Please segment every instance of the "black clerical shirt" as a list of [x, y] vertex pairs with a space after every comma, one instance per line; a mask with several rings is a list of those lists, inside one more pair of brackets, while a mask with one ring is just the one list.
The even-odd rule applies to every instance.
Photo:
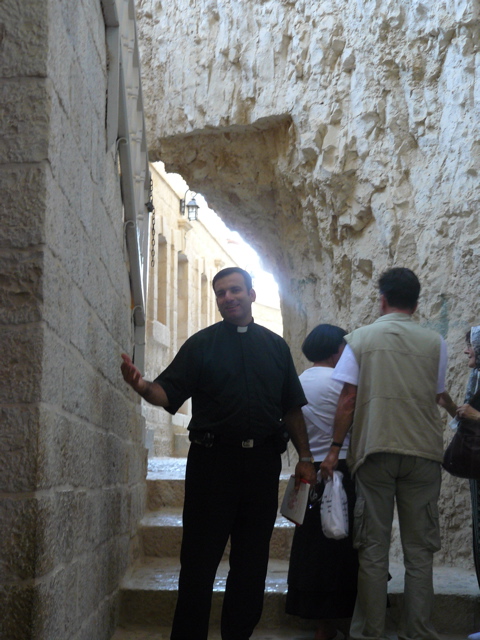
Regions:
[[238, 439], [265, 437], [278, 431], [282, 417], [291, 409], [305, 405], [307, 401], [298, 378], [288, 346], [283, 338], [252, 321], [247, 327], [238, 327], [224, 320], [200, 331], [187, 339], [172, 362], [155, 380], [164, 388], [170, 403], [166, 410], [174, 414], [188, 398], [192, 397], [192, 418], [189, 425], [190, 430], [205, 431]]

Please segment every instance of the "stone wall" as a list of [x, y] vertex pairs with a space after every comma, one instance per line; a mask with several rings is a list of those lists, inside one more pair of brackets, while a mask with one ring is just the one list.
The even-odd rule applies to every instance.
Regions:
[[116, 624], [118, 584], [136, 548], [137, 523], [144, 509], [146, 458], [138, 400], [128, 393], [119, 369], [121, 351], [131, 349], [130, 288], [125, 258], [122, 207], [115, 146], [107, 152], [106, 131], [107, 60], [104, 18], [99, 0], [78, 0], [71, 2], [30, 0], [23, 2], [6, 0], [1, 3], [0, 62], [2, 105], [0, 156], [1, 209], [0, 236], [1, 379], [0, 480], [0, 638], [11, 640], [107, 640]]
[[[376, 318], [376, 281], [379, 274], [391, 265], [407, 265], [416, 271], [424, 284], [417, 320], [442, 332], [452, 354], [447, 380], [453, 396], [460, 401], [468, 373], [462, 353], [464, 331], [480, 317], [478, 297], [480, 238], [478, 221], [480, 153], [479, 118], [479, 5], [477, 0], [443, 0], [435, 3], [416, 0], [251, 0], [178, 0], [174, 4], [156, 0], [137, 0], [151, 158], [164, 160], [168, 170], [178, 171], [232, 227], [238, 229], [261, 253], [280, 283], [286, 337], [300, 365], [299, 346], [306, 333], [318, 322], [335, 322], [350, 329]], [[444, 549], [438, 560], [471, 566], [468, 493], [465, 482], [445, 477], [441, 506]]]

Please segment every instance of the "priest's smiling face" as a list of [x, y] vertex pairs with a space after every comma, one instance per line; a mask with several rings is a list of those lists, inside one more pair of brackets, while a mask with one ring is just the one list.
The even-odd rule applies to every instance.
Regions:
[[253, 288], [248, 291], [244, 278], [240, 273], [233, 273], [216, 281], [214, 287], [218, 309], [223, 318], [229, 322], [238, 326], [245, 326], [251, 322], [252, 318], [252, 312], [251, 307], [256, 298], [255, 292]]

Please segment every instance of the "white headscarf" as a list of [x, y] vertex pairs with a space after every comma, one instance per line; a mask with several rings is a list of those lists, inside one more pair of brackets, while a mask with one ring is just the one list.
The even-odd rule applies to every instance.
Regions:
[[[471, 328], [470, 333], [470, 343], [475, 352], [475, 368], [473, 368], [468, 379], [465, 397], [464, 404], [469, 404], [471, 400], [479, 389], [480, 381], [480, 325]], [[449, 425], [451, 429], [456, 430], [459, 423], [459, 418], [454, 416]]]

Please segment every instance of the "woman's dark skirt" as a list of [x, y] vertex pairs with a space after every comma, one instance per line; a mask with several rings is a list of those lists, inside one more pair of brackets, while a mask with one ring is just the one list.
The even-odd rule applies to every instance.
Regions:
[[[343, 473], [343, 485], [347, 494], [349, 515], [349, 534], [347, 538], [340, 540], [325, 538], [321, 526], [319, 501], [307, 510], [303, 524], [296, 527], [292, 545], [288, 578], [288, 589], [286, 603], [286, 612], [307, 619], [327, 619], [348, 618], [352, 616], [357, 592], [357, 583], [358, 565], [357, 552], [352, 546], [353, 513], [355, 498], [355, 486], [344, 460], [340, 460], [337, 469]], [[317, 471], [320, 463], [314, 463]]]

